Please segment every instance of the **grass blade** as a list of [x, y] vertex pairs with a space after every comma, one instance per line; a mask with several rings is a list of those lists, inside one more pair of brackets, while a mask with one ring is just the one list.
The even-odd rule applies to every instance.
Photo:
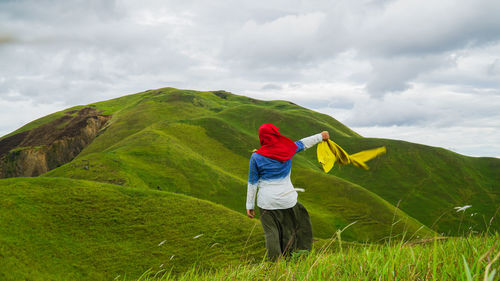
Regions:
[[473, 281], [470, 271], [470, 269], [464, 256], [462, 255], [463, 260], [465, 269], [466, 276], [468, 281]]

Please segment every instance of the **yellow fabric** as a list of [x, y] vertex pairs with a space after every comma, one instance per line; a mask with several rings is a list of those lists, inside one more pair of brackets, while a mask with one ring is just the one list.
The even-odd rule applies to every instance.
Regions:
[[317, 147], [317, 155], [318, 161], [322, 164], [323, 170], [327, 173], [331, 170], [337, 161], [340, 165], [352, 164], [358, 167], [367, 170], [370, 168], [364, 163], [386, 152], [386, 147], [381, 147], [377, 148], [363, 151], [350, 155], [344, 151], [341, 147], [331, 140], [329, 139], [326, 141], [322, 141]]

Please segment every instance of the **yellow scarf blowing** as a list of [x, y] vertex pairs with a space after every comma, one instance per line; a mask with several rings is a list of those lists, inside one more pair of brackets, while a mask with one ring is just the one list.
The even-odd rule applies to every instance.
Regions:
[[355, 166], [367, 170], [370, 168], [364, 163], [386, 152], [385, 146], [373, 149], [363, 151], [350, 155], [344, 151], [341, 147], [334, 142], [329, 139], [326, 141], [322, 141], [317, 147], [317, 155], [318, 161], [322, 164], [323, 170], [327, 173], [332, 169], [334, 165], [337, 160], [340, 165], [352, 164]]

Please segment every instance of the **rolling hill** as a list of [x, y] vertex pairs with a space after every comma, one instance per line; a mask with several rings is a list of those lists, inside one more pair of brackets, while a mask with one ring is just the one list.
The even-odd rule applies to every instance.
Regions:
[[111, 280], [117, 276], [137, 277], [150, 268], [157, 270], [173, 268], [174, 272], [181, 272], [196, 264], [203, 268], [209, 269], [240, 262], [242, 258], [261, 259], [265, 249], [262, 229], [244, 216], [217, 204], [173, 193], [125, 187], [90, 181], [56, 178], [8, 178], [0, 181], [0, 280]]
[[[118, 111], [109, 112], [113, 117], [104, 132], [73, 161], [45, 174], [46, 177], [68, 177], [114, 183], [130, 186], [171, 191], [215, 202], [239, 212], [244, 213], [249, 154], [259, 145], [256, 129], [264, 122], [274, 122], [287, 134], [296, 139], [316, 133], [326, 128], [338, 135], [352, 137], [358, 135], [329, 116], [316, 113], [287, 102], [263, 102], [223, 92], [194, 92], [168, 88], [139, 94], [119, 99], [91, 105], [91, 107], [105, 112], [111, 108], [124, 108]], [[319, 185], [323, 189], [318, 193], [323, 201], [312, 203], [317, 205], [311, 212], [315, 233], [318, 238], [328, 238], [340, 227], [348, 225], [357, 218], [363, 218], [344, 234], [351, 240], [382, 240], [391, 231], [394, 212], [404, 223], [394, 229], [397, 233], [408, 231], [412, 234], [420, 228], [421, 224], [399, 211], [375, 194], [349, 182], [324, 176], [319, 169], [316, 159], [298, 154], [293, 168], [305, 171], [296, 174], [307, 173], [312, 183], [323, 176], [327, 181]], [[352, 190], [359, 190], [359, 194], [367, 200], [346, 196], [339, 196], [347, 186]], [[384, 214], [383, 218], [374, 216], [369, 206], [360, 207], [358, 203], [381, 206], [375, 213]], [[314, 190], [308, 188], [306, 180], [304, 199], [315, 195]], [[333, 179], [344, 184], [326, 184]], [[343, 207], [334, 211], [332, 206], [336, 204]], [[344, 217], [341, 213], [349, 214], [351, 219]], [[424, 228], [423, 234], [431, 232]], [[81, 169], [88, 164], [90, 169]], [[118, 107], [114, 104], [123, 104]]]
[[[368, 162], [371, 169], [367, 171], [348, 166], [335, 168], [328, 174], [323, 173], [317, 161], [314, 147], [294, 157], [292, 172], [293, 185], [307, 190], [298, 197], [310, 212], [315, 238], [330, 238], [337, 230], [356, 222], [342, 233], [343, 238], [352, 241], [383, 241], [390, 236], [404, 236], [411, 239], [433, 236], [437, 233], [456, 235], [471, 231], [499, 231], [500, 224], [495, 215], [499, 205], [500, 160], [492, 158], [475, 158], [463, 156], [443, 149], [387, 139], [364, 138], [333, 118], [307, 109], [286, 101], [261, 101], [221, 91], [207, 92], [162, 88], [69, 109], [39, 119], [0, 139], [0, 177], [41, 176], [34, 178], [0, 179], [2, 216], [0, 238], [5, 246], [0, 249], [0, 260], [8, 258], [10, 267], [31, 263], [43, 255], [48, 261], [33, 271], [49, 273], [58, 271], [49, 267], [58, 259], [65, 259], [74, 269], [67, 267], [62, 271], [84, 274], [83, 268], [95, 267], [90, 261], [75, 255], [82, 250], [88, 257], [96, 256], [115, 270], [105, 274], [138, 273], [164, 259], [154, 246], [164, 240], [159, 233], [166, 232], [176, 243], [169, 251], [191, 253], [175, 264], [180, 271], [187, 265], [202, 260], [193, 250], [207, 245], [191, 244], [199, 233], [222, 233], [225, 248], [223, 257], [209, 248], [207, 255], [223, 263], [240, 259], [242, 247], [247, 244], [251, 258], [262, 254], [263, 240], [261, 227], [244, 215], [248, 161], [253, 149], [259, 147], [257, 129], [263, 123], [270, 122], [279, 127], [282, 133], [295, 140], [326, 130], [330, 131], [335, 141], [350, 153], [383, 145], [387, 147], [387, 154]], [[41, 235], [46, 226], [31, 217], [51, 222], [50, 229], [59, 234], [49, 238]], [[126, 236], [120, 251], [111, 251], [114, 241], [120, 241], [121, 234]], [[21, 250], [19, 256], [13, 255], [26, 242], [33, 244], [33, 251]], [[455, 212], [453, 206], [473, 205], [465, 212]], [[76, 232], [81, 232], [77, 245], [67, 240]], [[94, 272], [103, 273], [104, 267], [97, 267]], [[51, 239], [59, 242], [41, 246]], [[120, 256], [124, 259], [113, 263], [113, 259]], [[30, 232], [29, 225], [37, 225]], [[142, 256], [150, 257], [140, 262]]]

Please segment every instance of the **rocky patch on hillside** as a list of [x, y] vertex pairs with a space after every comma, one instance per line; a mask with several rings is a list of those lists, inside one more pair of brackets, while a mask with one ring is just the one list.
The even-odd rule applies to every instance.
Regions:
[[111, 118], [111, 115], [102, 115], [95, 109], [87, 107], [83, 109], [65, 112], [65, 115], [49, 123], [36, 128], [13, 135], [0, 140], [0, 178], [4, 178], [24, 176], [37, 176], [66, 163], [73, 159], [88, 145], [94, 140], [105, 127], [107, 123]]

